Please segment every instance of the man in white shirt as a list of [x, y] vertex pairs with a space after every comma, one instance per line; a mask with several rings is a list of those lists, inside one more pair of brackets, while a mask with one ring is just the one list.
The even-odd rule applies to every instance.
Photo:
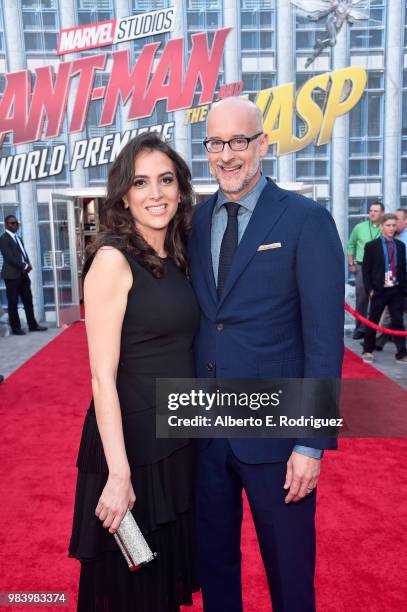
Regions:
[[18, 301], [20, 296], [23, 303], [28, 325], [30, 331], [44, 331], [48, 328], [39, 325], [36, 320], [34, 314], [30, 280], [29, 273], [32, 269], [29, 258], [26, 252], [22, 241], [17, 234], [19, 223], [14, 215], [8, 215], [5, 219], [5, 232], [0, 238], [0, 251], [3, 257], [3, 265], [1, 276], [5, 281], [8, 306], [9, 322], [13, 334], [18, 335], [24, 335], [25, 333], [21, 327], [20, 319], [18, 313]]

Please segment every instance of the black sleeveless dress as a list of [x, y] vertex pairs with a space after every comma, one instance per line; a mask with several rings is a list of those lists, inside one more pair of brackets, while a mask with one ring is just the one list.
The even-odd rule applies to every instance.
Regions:
[[132, 512], [151, 549], [158, 554], [157, 558], [136, 572], [130, 572], [114, 538], [95, 515], [98, 500], [107, 481], [108, 469], [98, 429], [92, 400], [85, 419], [77, 462], [78, 471], [72, 532], [69, 547], [69, 555], [82, 561], [78, 598], [78, 610], [84, 612], [179, 612], [179, 606], [192, 604], [192, 592], [197, 590], [194, 540], [193, 503], [193, 486], [195, 459], [194, 445], [187, 439], [155, 439], [155, 378], [194, 377], [192, 342], [199, 323], [199, 309], [191, 286], [183, 273], [170, 258], [164, 259], [165, 275], [157, 280], [147, 268], [124, 252], [133, 274], [133, 285], [129, 293], [122, 329], [120, 358], [117, 376], [117, 387], [121, 410], [124, 436], [136, 501]]

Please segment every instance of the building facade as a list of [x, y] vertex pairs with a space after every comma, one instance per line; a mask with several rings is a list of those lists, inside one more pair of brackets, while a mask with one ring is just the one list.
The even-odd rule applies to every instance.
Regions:
[[[233, 28], [227, 39], [218, 80], [218, 84], [244, 81], [244, 93], [252, 97], [260, 90], [293, 81], [298, 89], [311, 77], [320, 73], [350, 66], [361, 66], [367, 70], [368, 78], [366, 90], [358, 105], [346, 115], [337, 119], [331, 141], [323, 146], [310, 145], [297, 153], [277, 157], [272, 146], [263, 163], [263, 173], [282, 183], [302, 182], [315, 185], [316, 199], [332, 213], [344, 244], [354, 225], [365, 217], [369, 203], [376, 199], [383, 201], [388, 211], [407, 206], [407, 0], [365, 0], [356, 6], [368, 14], [368, 19], [346, 23], [339, 33], [336, 46], [325, 49], [308, 68], [306, 63], [318, 38], [324, 35], [324, 20], [312, 21], [287, 0], [155, 0], [0, 0], [0, 96], [5, 88], [5, 73], [52, 64], [56, 69], [63, 60], [55, 54], [60, 29], [168, 7], [177, 4], [176, 28], [171, 33], [124, 43], [119, 48], [127, 48], [135, 60], [145, 43], [160, 40], [164, 43], [171, 37], [184, 37], [189, 51], [192, 33], [206, 31], [211, 42], [214, 30], [227, 26]], [[53, 279], [49, 255], [51, 249], [48, 206], [49, 195], [52, 190], [106, 185], [108, 165], [71, 172], [66, 166], [57, 176], [0, 188], [0, 232], [3, 228], [6, 214], [15, 214], [21, 222], [24, 241], [33, 263], [32, 281], [36, 310], [52, 320], [54, 305]], [[1, 157], [65, 143], [71, 152], [77, 140], [142, 126], [175, 121], [172, 143], [190, 164], [196, 185], [212, 182], [202, 143], [205, 133], [204, 122], [185, 126], [183, 110], [167, 114], [164, 101], [158, 103], [151, 117], [128, 122], [125, 108], [117, 113], [114, 126], [98, 127], [101, 102], [96, 100], [90, 104], [85, 130], [81, 133], [69, 134], [66, 125], [57, 139], [14, 146], [8, 134], [0, 150]], [[301, 136], [303, 128], [301, 120], [296, 118], [296, 135]], [[5, 305], [5, 286], [0, 282], [0, 301]], [[99, 86], [109, 79], [108, 73], [97, 76]], [[323, 97], [316, 92], [314, 98], [318, 104], [323, 104]], [[101, 53], [100, 48], [87, 52]]]

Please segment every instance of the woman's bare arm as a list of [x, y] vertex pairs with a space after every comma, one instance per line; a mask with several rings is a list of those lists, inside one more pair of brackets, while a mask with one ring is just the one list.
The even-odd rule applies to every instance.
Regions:
[[116, 388], [116, 377], [120, 354], [121, 331], [127, 303], [128, 294], [133, 282], [132, 273], [124, 256], [116, 248], [104, 247], [98, 251], [86, 277], [84, 287], [86, 328], [88, 341], [94, 402], [97, 422], [109, 471], [108, 481], [99, 501], [96, 512], [105, 527], [109, 527], [112, 532], [116, 530], [127, 508], [134, 504], [135, 499], [130, 480], [130, 470], [125, 449], [119, 400]]

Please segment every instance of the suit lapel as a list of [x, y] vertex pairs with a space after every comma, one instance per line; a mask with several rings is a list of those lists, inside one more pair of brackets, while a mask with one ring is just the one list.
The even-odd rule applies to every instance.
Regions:
[[[18, 243], [16, 238], [12, 238], [9, 234], [7, 234], [11, 243], [12, 244], [15, 251], [19, 255], [24, 257], [25, 260], [25, 258], [24, 254], [20, 247], [19, 243]], [[20, 240], [21, 244], [23, 244], [21, 238]], [[24, 250], [25, 250], [24, 244], [23, 246]]]
[[397, 258], [397, 274], [399, 281], [403, 277], [403, 273], [404, 269], [403, 262], [404, 255], [402, 247], [402, 242], [397, 239], [395, 241], [396, 246]]
[[217, 198], [217, 193], [215, 193], [203, 206], [200, 212], [201, 217], [197, 225], [197, 229], [199, 245], [199, 251], [202, 263], [203, 273], [210, 293], [213, 300], [216, 304], [218, 300], [217, 291], [213, 272], [211, 248], [211, 228], [213, 211]]
[[279, 189], [275, 183], [269, 180], [267, 185], [263, 190], [240, 242], [232, 263], [231, 269], [226, 281], [222, 296], [219, 302], [220, 306], [256, 252], [258, 247], [262, 242], [264, 238], [278, 220], [286, 208], [284, 201], [287, 195], [283, 190]]
[[19, 253], [21, 253], [20, 249], [15, 239], [12, 237], [7, 233], [6, 235], [9, 241], [10, 247], [15, 251]]

